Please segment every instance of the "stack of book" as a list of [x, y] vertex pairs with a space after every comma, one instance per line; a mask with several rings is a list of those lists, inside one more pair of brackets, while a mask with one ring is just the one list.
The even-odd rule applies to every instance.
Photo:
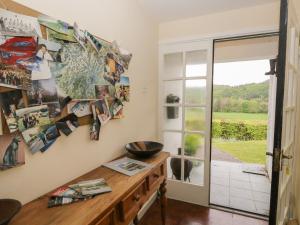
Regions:
[[61, 187], [52, 193], [48, 202], [48, 208], [52, 207], [59, 206], [66, 204], [67, 204], [92, 198], [97, 195], [104, 193], [111, 192], [112, 190], [107, 184], [105, 180], [103, 178], [99, 179], [91, 180], [84, 181], [74, 184], [67, 186]]

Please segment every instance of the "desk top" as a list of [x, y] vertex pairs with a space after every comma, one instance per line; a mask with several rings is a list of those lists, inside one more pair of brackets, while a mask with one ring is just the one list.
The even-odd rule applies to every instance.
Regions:
[[[117, 172], [102, 166], [101, 166], [73, 180], [65, 185], [91, 179], [104, 178], [112, 189], [112, 192], [96, 196], [91, 199], [67, 205], [51, 208], [47, 208], [49, 196], [53, 191], [30, 202], [24, 205], [19, 214], [11, 221], [10, 225], [77, 225], [88, 224], [96, 222], [107, 213], [126, 195], [138, 184], [150, 174], [152, 170], [147, 170], [130, 177]], [[154, 166], [161, 164], [169, 157], [169, 153], [165, 152], [162, 152], [150, 158], [141, 161], [149, 163]]]

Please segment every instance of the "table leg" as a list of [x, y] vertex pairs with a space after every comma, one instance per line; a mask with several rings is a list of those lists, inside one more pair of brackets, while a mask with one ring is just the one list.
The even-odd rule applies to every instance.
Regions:
[[167, 192], [166, 185], [166, 180], [164, 180], [162, 184], [160, 186], [160, 192], [161, 196], [160, 197], [161, 211], [162, 225], [165, 225], [166, 223], [166, 209], [167, 205], [166, 190]]

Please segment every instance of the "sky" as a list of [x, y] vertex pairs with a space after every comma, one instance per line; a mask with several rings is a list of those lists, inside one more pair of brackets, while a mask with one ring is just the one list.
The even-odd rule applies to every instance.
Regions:
[[[255, 60], [253, 61], [242, 61], [236, 62], [216, 63], [214, 69], [214, 78], [213, 83], [216, 85], [225, 85], [234, 86], [246, 84], [251, 83], [260, 83], [269, 79], [269, 77], [264, 74], [270, 70], [269, 60]], [[206, 64], [200, 65], [187, 65], [187, 77], [203, 76], [207, 75], [206, 74]], [[204, 80], [191, 80], [187, 82], [187, 87], [195, 87], [206, 86]]]
[[238, 62], [220, 63], [215, 64], [214, 71], [214, 85], [227, 85], [234, 86], [251, 83], [260, 83], [264, 81], [269, 79], [269, 76], [263, 75], [270, 70], [269, 60], [257, 60], [255, 61], [242, 61]]

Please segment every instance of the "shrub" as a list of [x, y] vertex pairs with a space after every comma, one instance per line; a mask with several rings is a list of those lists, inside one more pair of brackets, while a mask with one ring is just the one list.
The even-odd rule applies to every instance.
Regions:
[[215, 138], [229, 139], [244, 140], [246, 141], [251, 140], [265, 140], [267, 136], [267, 125], [260, 125], [248, 124], [241, 122], [213, 121], [212, 128], [212, 137]]
[[190, 156], [194, 156], [196, 154], [197, 150], [197, 147], [198, 149], [201, 143], [200, 137], [197, 135], [193, 135], [193, 134], [191, 135], [187, 135], [185, 138], [185, 148], [184, 146], [185, 155]]

